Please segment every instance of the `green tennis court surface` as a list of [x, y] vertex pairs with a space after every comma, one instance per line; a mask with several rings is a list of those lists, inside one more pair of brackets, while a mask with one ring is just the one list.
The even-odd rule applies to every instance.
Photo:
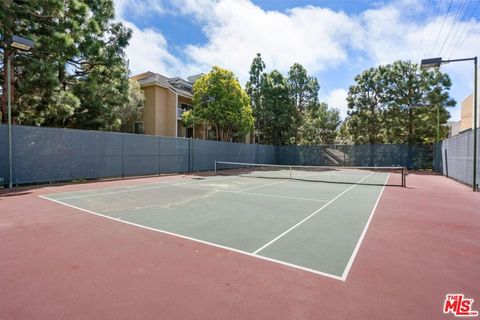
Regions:
[[214, 176], [178, 179], [149, 184], [48, 195], [44, 198], [88, 212], [135, 225], [168, 233], [280, 263], [341, 280], [345, 280], [390, 173], [365, 171], [354, 183], [344, 184], [300, 181], [284, 179], [248, 178], [237, 176]]

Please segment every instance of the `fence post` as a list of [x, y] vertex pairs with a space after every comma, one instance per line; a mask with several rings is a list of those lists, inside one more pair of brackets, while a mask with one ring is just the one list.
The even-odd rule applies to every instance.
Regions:
[[122, 179], [125, 178], [125, 167], [124, 169], [125, 163], [124, 165], [125, 159], [125, 135], [122, 134], [122, 148], [121, 161]]
[[160, 137], [156, 138], [158, 139], [157, 148], [158, 146], [157, 153], [158, 158], [157, 160], [158, 170], [157, 170], [159, 177], [161, 173], [161, 139]]
[[449, 176], [448, 173], [448, 162], [447, 153], [447, 149], [445, 149], [445, 169], [446, 173], [445, 171], [447, 177]]
[[187, 147], [188, 149], [187, 154], [188, 158], [187, 162], [188, 160], [188, 171], [189, 173], [192, 172], [191, 155], [191, 141], [192, 137], [190, 137], [188, 141], [188, 147]]
[[190, 168], [190, 172], [195, 172], [195, 166], [194, 149], [194, 139], [193, 136], [189, 142], [189, 154]]

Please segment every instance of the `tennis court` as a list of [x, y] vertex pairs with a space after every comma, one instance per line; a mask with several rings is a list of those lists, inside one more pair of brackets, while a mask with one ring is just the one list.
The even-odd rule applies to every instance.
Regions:
[[0, 193], [0, 239], [4, 245], [0, 246], [1, 319], [58, 319], [73, 318], [106, 319], [162, 318], [169, 319], [304, 319], [341, 318], [384, 319], [386, 314], [398, 318], [421, 319], [441, 318], [446, 293], [461, 292], [468, 297], [478, 297], [479, 229], [478, 209], [480, 198], [467, 187], [443, 176], [409, 172], [406, 187], [401, 187], [401, 176], [398, 171], [343, 168], [316, 171], [310, 168], [231, 166], [220, 164], [216, 175], [176, 175], [22, 187]]
[[296, 167], [294, 174], [289, 166], [271, 166], [220, 162], [216, 164], [219, 175], [208, 175], [166, 180], [156, 183], [90, 190], [78, 192], [60, 193], [44, 195], [42, 198], [121, 222], [170, 234], [245, 254], [340, 280], [345, 280], [353, 263], [385, 185], [390, 182], [403, 183], [404, 177], [393, 168], [382, 170], [374, 170], [350, 168], [326, 168]]

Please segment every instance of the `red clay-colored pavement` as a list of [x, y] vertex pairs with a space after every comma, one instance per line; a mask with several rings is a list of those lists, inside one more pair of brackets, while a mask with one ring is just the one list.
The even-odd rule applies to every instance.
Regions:
[[0, 193], [0, 319], [282, 319], [454, 319], [453, 315], [442, 315], [445, 294], [458, 292], [475, 299], [474, 309], [480, 310], [480, 193], [474, 193], [467, 187], [441, 176], [409, 175], [409, 188], [386, 188], [347, 280], [343, 282], [205, 245], [120, 223], [75, 210], [37, 197], [41, 194], [152, 182], [164, 178], [149, 178], [133, 181], [115, 181], [63, 186], [49, 186], [18, 189], [13, 193]]

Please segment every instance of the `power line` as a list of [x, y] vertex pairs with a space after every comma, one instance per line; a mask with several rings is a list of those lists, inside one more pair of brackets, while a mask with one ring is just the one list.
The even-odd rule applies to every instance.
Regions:
[[[471, 20], [473, 16], [474, 16], [477, 9], [479, 7], [480, 1], [476, 1], [476, 5], [472, 11], [472, 13], [470, 16], [467, 20], [468, 22], [464, 24], [464, 27], [457, 41], [447, 56], [449, 59], [452, 54], [453, 54], [454, 50], [460, 47], [463, 42], [468, 36], [478, 22], [478, 20]], [[473, 25], [467, 33], [466, 37], [462, 39], [462, 37], [465, 33], [465, 32], [472, 23]]]
[[457, 38], [458, 31], [462, 28], [462, 22], [464, 22], [466, 16], [469, 11], [470, 5], [472, 4], [473, 0], [469, 0], [468, 4], [462, 16], [458, 21], [458, 27], [455, 32], [452, 38], [450, 43], [450, 47], [447, 48], [445, 52], [445, 55], [447, 55], [447, 53], [451, 51], [452, 48], [454, 48], [453, 44], [457, 42], [459, 38]]
[[421, 55], [423, 52], [425, 44], [425, 34], [427, 27], [428, 23], [428, 19], [430, 10], [430, 0], [426, 0], [426, 9], [427, 7], [426, 13], [424, 17], [424, 20], [426, 24], [422, 34], [420, 45], [420, 50], [418, 51], [417, 60], [420, 58], [418, 55]]
[[439, 37], [443, 30], [444, 25], [450, 11], [453, 0], [450, 0], [449, 7], [448, 5], [447, 11], [444, 17], [439, 33], [438, 33], [436, 38], [434, 42], [433, 43], [432, 50], [434, 50], [436, 46], [435, 45], [437, 42]]
[[[433, 16], [433, 19], [430, 20], [434, 21], [438, 18], [438, 14], [440, 9], [438, 5], [435, 13]], [[423, 56], [427, 56], [425, 55], [429, 53], [429, 50], [428, 50], [430, 46], [429, 43], [427, 46], [426, 44], [425, 50], [422, 55]], [[431, 29], [431, 27], [430, 27], [427, 29]]]
[[446, 44], [450, 38], [450, 36], [453, 30], [457, 25], [459, 21], [460, 15], [462, 14], [466, 1], [464, 0], [462, 0], [456, 15], [454, 17], [452, 21], [452, 23], [448, 33], [441, 47], [440, 52], [440, 56]]

